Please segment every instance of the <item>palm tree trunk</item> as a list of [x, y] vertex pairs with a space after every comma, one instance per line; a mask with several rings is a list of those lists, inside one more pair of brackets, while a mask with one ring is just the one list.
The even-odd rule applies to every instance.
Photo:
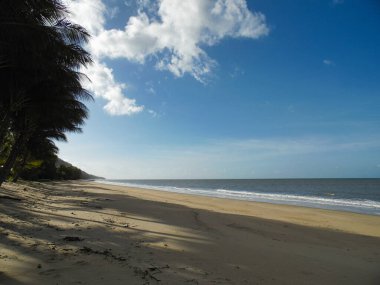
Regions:
[[24, 144], [25, 135], [22, 132], [17, 138], [10, 152], [6, 161], [2, 167], [0, 171], [0, 187], [5, 180], [6, 180], [9, 175], [11, 170], [15, 163], [17, 158], [21, 151]]

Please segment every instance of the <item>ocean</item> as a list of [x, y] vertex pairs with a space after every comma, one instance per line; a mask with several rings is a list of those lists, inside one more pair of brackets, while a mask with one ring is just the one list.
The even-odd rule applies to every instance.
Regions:
[[376, 215], [380, 215], [380, 179], [208, 179], [192, 180], [100, 180], [98, 182], [118, 185], [145, 188], [154, 190], [199, 195], [223, 198], [294, 205], [317, 208], [346, 211]]

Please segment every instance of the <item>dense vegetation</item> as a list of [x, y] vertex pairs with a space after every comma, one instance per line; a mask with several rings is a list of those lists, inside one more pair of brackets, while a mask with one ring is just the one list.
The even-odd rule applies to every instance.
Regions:
[[31, 179], [56, 178], [70, 179], [78, 177], [80, 171], [71, 167], [57, 165], [57, 150], [54, 140], [66, 141], [66, 132], [80, 132], [83, 124], [88, 115], [88, 111], [83, 101], [92, 99], [91, 95], [82, 87], [81, 81], [85, 76], [78, 71], [82, 67], [91, 63], [91, 56], [82, 47], [88, 40], [89, 34], [80, 26], [72, 23], [65, 18], [68, 12], [60, 0], [1, 0], [0, 5], [0, 82], [1, 86], [0, 109], [0, 186], [8, 177], [17, 180], [19, 176]]
[[17, 172], [19, 176], [26, 180], [64, 180], [87, 179], [102, 179], [102, 177], [98, 177], [87, 173], [76, 167], [54, 156], [50, 158], [46, 158], [43, 160], [35, 160], [30, 162], [24, 166], [22, 170]]

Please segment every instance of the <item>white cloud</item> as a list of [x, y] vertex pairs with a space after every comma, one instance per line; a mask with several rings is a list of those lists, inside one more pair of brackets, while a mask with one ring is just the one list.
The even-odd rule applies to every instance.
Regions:
[[155, 118], [160, 116], [158, 114], [158, 113], [153, 110], [148, 110], [148, 112], [151, 116]]
[[[125, 83], [120, 83], [115, 80], [112, 69], [107, 66], [100, 58], [95, 55], [93, 64], [82, 70], [89, 78], [91, 82], [84, 82], [85, 87], [93, 93], [97, 97], [103, 98], [108, 101], [104, 107], [105, 111], [112, 115], [130, 115], [141, 112], [144, 107], [137, 105], [135, 99], [127, 98], [124, 94], [126, 87]], [[92, 42], [97, 36], [105, 31], [104, 27], [106, 20], [106, 15], [112, 18], [115, 16], [118, 10], [114, 8], [106, 10], [106, 7], [101, 0], [69, 0], [66, 2], [71, 12], [70, 17], [72, 21], [80, 24], [88, 30], [92, 36], [89, 43], [89, 47], [91, 47]]]
[[335, 66], [335, 64], [332, 60], [326, 59], [324, 59], [323, 62], [325, 65], [330, 66]]
[[70, 18], [75, 22], [81, 25], [86, 28], [88, 32], [92, 35], [96, 35], [104, 30], [104, 25], [106, 21], [105, 16], [106, 11], [106, 7], [101, 0], [65, 0], [65, 4], [68, 6], [70, 13]]
[[125, 84], [116, 82], [113, 76], [113, 71], [108, 67], [104, 64], [96, 61], [92, 65], [88, 67], [85, 71], [87, 75], [92, 81], [85, 83], [86, 88], [93, 92], [97, 97], [101, 97], [107, 100], [109, 102], [103, 107], [107, 112], [112, 115], [131, 115], [135, 113], [141, 112], [143, 110], [143, 106], [138, 106], [134, 99], [127, 98], [123, 95], [123, 91], [126, 87]]
[[[220, 0], [216, 1], [194, 0], [163, 0], [154, 3], [145, 0], [139, 2], [139, 10], [137, 15], [130, 17], [123, 30], [116, 29], [104, 30], [95, 37], [91, 43], [91, 51], [99, 57], [118, 58], [123, 58], [143, 64], [147, 58], [153, 56], [158, 58], [156, 67], [161, 70], [168, 70], [178, 77], [188, 73], [198, 80], [203, 81], [204, 77], [211, 71], [215, 63], [202, 48], [206, 45], [210, 46], [227, 37], [237, 38], [242, 37], [255, 39], [268, 34], [269, 30], [265, 22], [265, 16], [260, 13], [253, 13], [248, 10], [246, 2], [242, 0]], [[152, 7], [156, 7], [155, 15], [152, 15]]]
[[89, 66], [83, 70], [92, 82], [85, 83], [85, 87], [93, 93], [95, 97], [99, 97], [104, 99], [108, 101], [104, 107], [104, 110], [111, 115], [131, 115], [142, 112], [145, 106], [138, 105], [135, 99], [131, 99], [125, 96], [126, 84], [117, 82], [114, 77], [113, 70], [99, 60], [95, 59], [93, 64]]
[[153, 87], [149, 87], [147, 90], [149, 93], [154, 94], [156, 93], [155, 89]]
[[[113, 59], [122, 58], [142, 64], [148, 59], [155, 59], [157, 69], [171, 71], [176, 77], [180, 77], [187, 73], [199, 81], [204, 82], [217, 62], [209, 57], [205, 51], [203, 46], [211, 46], [216, 44], [224, 38], [247, 38], [256, 39], [269, 34], [264, 14], [249, 11], [245, 0], [140, 0], [136, 2], [138, 9], [137, 15], [130, 17], [126, 22], [124, 29], [106, 29], [105, 25], [107, 18], [115, 16], [118, 11], [113, 8], [107, 8], [101, 0], [65, 0], [71, 12], [71, 19], [85, 27], [93, 35], [87, 47], [94, 57], [94, 65], [89, 67], [86, 72], [92, 81], [88, 88], [97, 96], [108, 100], [105, 110], [113, 115], [129, 115], [143, 111], [143, 107], [136, 104], [135, 100], [125, 97], [125, 85], [115, 80], [112, 69], [106, 66], [104, 62], [105, 58]], [[127, 0], [126, 5], [131, 4]]]

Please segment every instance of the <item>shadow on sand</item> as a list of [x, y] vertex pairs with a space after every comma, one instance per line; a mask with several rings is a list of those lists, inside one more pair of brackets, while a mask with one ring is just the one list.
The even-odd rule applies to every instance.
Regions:
[[[85, 186], [76, 182], [25, 183], [20, 184], [8, 184], [0, 192], [15, 199], [0, 199], [0, 284], [18, 285], [25, 284], [219, 284], [297, 284], [354, 284], [359, 280], [364, 284], [380, 284], [380, 239], [376, 238], [302, 226], [240, 215], [227, 214], [187, 207], [182, 205], [139, 199], [108, 188], [91, 184]], [[161, 230], [163, 224], [166, 230]]]

